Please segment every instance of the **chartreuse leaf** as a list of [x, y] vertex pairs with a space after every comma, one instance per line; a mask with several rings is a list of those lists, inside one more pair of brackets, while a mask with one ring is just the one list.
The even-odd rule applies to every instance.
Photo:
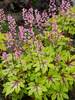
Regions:
[[19, 80], [15, 80], [13, 81], [7, 82], [4, 84], [4, 88], [3, 93], [5, 93], [6, 96], [14, 92], [18, 94], [20, 92], [21, 88], [25, 88], [24, 87], [23, 81]]
[[57, 95], [57, 100], [64, 100], [64, 97], [63, 99], [62, 94], [58, 95], [60, 94]]
[[63, 93], [63, 98], [69, 100], [69, 97], [67, 93]]
[[6, 47], [4, 42], [6, 39], [6, 38], [5, 34], [1, 33], [0, 34], [0, 49], [2, 50], [6, 50]]
[[54, 100], [56, 100], [57, 95], [55, 94], [57, 93], [55, 93], [51, 95], [51, 99]]
[[10, 94], [14, 91], [14, 88], [11, 89], [11, 83], [10, 82], [6, 82], [8, 83], [4, 84], [4, 88], [3, 93], [5, 93], [6, 96]]
[[6, 39], [5, 34], [4, 33], [0, 33], [0, 42]]
[[45, 94], [43, 97], [44, 100], [48, 100], [47, 96]]
[[51, 98], [52, 100], [56, 100], [57, 97], [57, 100], [64, 100], [64, 99], [68, 100], [68, 97], [69, 99], [67, 92], [68, 94], [68, 90], [67, 87], [63, 84], [56, 82], [58, 83], [53, 84], [51, 88]]
[[4, 43], [2, 41], [0, 44], [0, 49], [2, 50], [6, 50], [6, 47]]
[[62, 60], [66, 62], [67, 61], [70, 59], [70, 52], [65, 50], [62, 50], [61, 54]]
[[35, 84], [31, 82], [29, 85], [28, 91], [29, 90], [28, 94], [31, 95], [35, 95], [36, 100], [39, 100], [37, 99], [42, 100], [42, 96], [43, 92], [46, 92], [47, 91], [46, 87], [40, 84]]

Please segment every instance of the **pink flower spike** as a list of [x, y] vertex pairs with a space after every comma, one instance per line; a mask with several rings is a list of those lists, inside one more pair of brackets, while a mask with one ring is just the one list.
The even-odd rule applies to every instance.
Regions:
[[7, 16], [7, 17], [9, 28], [10, 33], [15, 34], [16, 32], [16, 22], [14, 18], [10, 15]]
[[2, 22], [6, 20], [6, 16], [3, 9], [0, 9], [0, 22]]
[[16, 50], [15, 53], [15, 57], [18, 58], [20, 57], [22, 52], [20, 50]]
[[25, 31], [23, 26], [19, 26], [19, 35], [22, 40], [24, 37], [24, 35]]

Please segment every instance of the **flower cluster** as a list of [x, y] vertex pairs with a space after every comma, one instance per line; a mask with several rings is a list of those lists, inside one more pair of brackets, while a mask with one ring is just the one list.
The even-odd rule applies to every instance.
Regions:
[[24, 38], [25, 28], [23, 26], [19, 26], [19, 35], [20, 39], [23, 39]]
[[17, 34], [16, 29], [17, 27], [15, 19], [10, 15], [8, 15], [7, 18], [9, 26], [9, 30], [7, 35], [8, 41], [7, 42], [7, 46], [10, 51], [14, 52], [15, 57], [18, 58], [21, 54], [21, 44], [19, 40], [20, 39], [18, 38], [23, 39], [24, 34], [25, 32], [24, 33], [24, 28], [21, 26], [19, 26], [19, 32], [18, 33], [20, 34]]
[[24, 8], [23, 7], [22, 14], [25, 24], [25, 26], [28, 25], [30, 27], [38, 27], [39, 29], [43, 28], [43, 23], [45, 23], [48, 19], [49, 18], [48, 15], [48, 13], [44, 10], [41, 14], [40, 11], [36, 10], [38, 9], [34, 10], [32, 9], [34, 8], [29, 8], [31, 9], [27, 10]]
[[50, 0], [49, 7], [49, 16], [52, 16], [56, 14], [57, 9], [56, 4], [56, 0]]
[[3, 9], [0, 9], [0, 32], [2, 30], [1, 23], [5, 21], [6, 19], [6, 17]]
[[70, 1], [68, 0], [62, 0], [62, 2], [60, 6], [62, 13], [66, 13], [64, 12], [67, 11], [71, 5], [70, 6]]
[[0, 9], [0, 22], [5, 21], [6, 20], [6, 16], [3, 9]]
[[10, 33], [15, 34], [16, 32], [16, 23], [14, 18], [10, 15], [8, 15], [7, 18], [9, 26], [9, 29]]

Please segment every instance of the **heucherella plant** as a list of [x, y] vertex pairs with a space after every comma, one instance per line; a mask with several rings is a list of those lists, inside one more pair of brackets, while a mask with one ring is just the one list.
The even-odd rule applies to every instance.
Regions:
[[[30, 96], [34, 100], [50, 100], [48, 99], [55, 100], [69, 100], [69, 98], [68, 93], [75, 81], [75, 54], [73, 53], [72, 53], [75, 48], [75, 47], [72, 46], [72, 39], [69, 37], [65, 37], [60, 30], [58, 24], [58, 19], [57, 21], [58, 16], [54, 15], [53, 16], [50, 20], [51, 28], [51, 30], [49, 30], [45, 31], [43, 35], [41, 34], [35, 34], [34, 30], [32, 26], [28, 29], [31, 29], [29, 30], [24, 29], [24, 26], [19, 26], [19, 32], [15, 33], [16, 34], [15, 36], [14, 33], [10, 33], [8, 36], [9, 32], [6, 36], [7, 40], [9, 40], [8, 38], [10, 35], [12, 42], [12, 44], [11, 49], [8, 49], [7, 45], [6, 47], [6, 51], [2, 53], [2, 54], [1, 58], [2, 62], [0, 66], [0, 80], [4, 81], [3, 82], [3, 84], [1, 84], [3, 88], [3, 95], [4, 93], [6, 98], [7, 96], [12, 100], [22, 100], [25, 94], [26, 95]], [[27, 35], [27, 31], [29, 32]], [[14, 34], [14, 37], [11, 36], [13, 36]]]
[[[74, 24], [75, 12], [75, 8], [72, 8], [68, 10], [65, 10], [66, 13], [57, 15], [55, 15], [54, 11], [56, 10], [55, 5], [55, 0], [50, 0], [53, 8], [52, 13], [52, 18], [49, 19], [48, 15], [45, 11], [41, 13], [37, 10], [33, 11], [32, 7], [29, 10], [23, 9], [22, 15], [25, 23], [24, 27], [23, 25], [17, 26], [15, 19], [10, 15], [9, 14], [6, 18], [8, 23], [8, 28], [9, 30], [5, 33], [0, 33], [0, 50], [2, 50], [2, 54], [0, 56], [0, 79], [1, 85], [3, 92], [3, 96], [4, 94], [6, 99], [10, 98], [10, 100], [22, 100], [25, 95], [31, 96], [30, 97], [34, 100], [69, 100], [69, 96], [68, 93], [72, 88], [73, 84], [75, 84], [75, 55], [74, 50], [75, 52], [75, 45], [74, 47], [73, 42], [74, 40], [70, 37], [65, 35], [71, 34], [75, 34]], [[47, 19], [50, 26], [47, 27], [45, 31], [43, 27], [44, 34], [37, 34], [37, 32], [35, 32], [35, 28], [41, 28]], [[67, 5], [66, 7], [70, 7], [68, 5], [66, 2], [62, 4]], [[0, 12], [0, 18], [3, 18], [2, 15]], [[5, 19], [1, 19], [1, 21], [3, 20]]]

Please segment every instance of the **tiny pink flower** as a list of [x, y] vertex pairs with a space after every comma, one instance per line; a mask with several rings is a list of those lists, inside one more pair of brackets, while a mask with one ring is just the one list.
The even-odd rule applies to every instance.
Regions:
[[8, 53], [4, 52], [2, 53], [2, 57], [5, 61], [6, 60], [8, 55], [6, 54]]

